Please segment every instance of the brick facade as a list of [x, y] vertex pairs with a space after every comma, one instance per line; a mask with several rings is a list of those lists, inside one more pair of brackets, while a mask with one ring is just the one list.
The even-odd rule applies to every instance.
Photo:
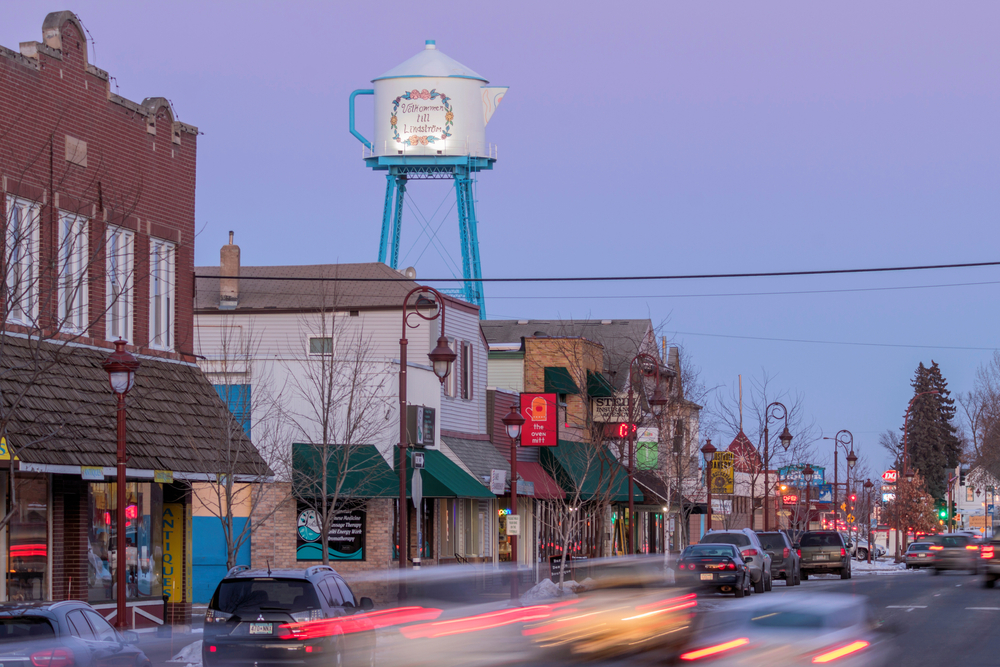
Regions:
[[525, 337], [524, 370], [524, 391], [528, 393], [543, 392], [545, 388], [544, 369], [550, 367], [561, 367], [567, 370], [582, 393], [575, 395], [571, 394], [566, 396], [567, 423], [559, 425], [561, 438], [577, 440], [589, 439], [588, 421], [590, 412], [587, 393], [587, 372], [600, 373], [603, 367], [604, 347], [598, 343], [577, 337]]
[[[134, 231], [133, 317], [131, 342], [137, 351], [158, 356], [168, 356], [193, 361], [193, 259], [197, 128], [178, 122], [167, 99], [149, 96], [140, 105], [112, 93], [109, 74], [88, 63], [86, 37], [72, 12], [49, 13], [43, 26], [43, 42], [23, 42], [19, 52], [0, 46], [0, 211], [7, 220], [7, 194], [40, 204], [39, 264], [39, 325], [44, 335], [52, 335], [58, 299], [45, 297], [55, 292], [59, 213], [77, 214], [89, 220], [88, 328], [79, 341], [107, 347], [104, 314], [106, 299], [104, 240], [108, 226], [117, 226]], [[149, 244], [154, 237], [175, 243], [174, 353], [149, 349]]]

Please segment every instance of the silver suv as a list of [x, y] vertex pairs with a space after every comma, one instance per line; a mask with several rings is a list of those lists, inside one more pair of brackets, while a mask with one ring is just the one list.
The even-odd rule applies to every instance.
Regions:
[[755, 593], [762, 593], [772, 589], [771, 573], [771, 558], [762, 545], [756, 533], [749, 529], [718, 530], [709, 531], [699, 542], [703, 544], [707, 543], [728, 544], [736, 546], [740, 551], [742, 558], [749, 568]]

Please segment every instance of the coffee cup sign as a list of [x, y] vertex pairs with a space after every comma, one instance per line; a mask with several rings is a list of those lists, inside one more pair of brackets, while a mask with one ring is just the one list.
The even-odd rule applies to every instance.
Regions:
[[520, 397], [520, 410], [526, 421], [522, 429], [520, 446], [558, 446], [558, 422], [557, 395], [553, 393], [530, 394], [522, 393]]

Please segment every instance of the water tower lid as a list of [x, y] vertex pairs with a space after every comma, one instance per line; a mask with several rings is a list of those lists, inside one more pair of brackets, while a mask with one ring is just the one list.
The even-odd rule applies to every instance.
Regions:
[[434, 40], [426, 40], [425, 49], [409, 59], [372, 81], [395, 78], [430, 77], [445, 77], [474, 79], [489, 83], [485, 78], [438, 50]]

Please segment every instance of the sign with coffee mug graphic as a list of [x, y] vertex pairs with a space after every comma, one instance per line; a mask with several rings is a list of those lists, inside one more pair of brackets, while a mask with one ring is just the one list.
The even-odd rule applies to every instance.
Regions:
[[557, 393], [521, 393], [520, 398], [520, 410], [526, 421], [522, 429], [520, 446], [541, 446], [546, 447], [558, 445], [558, 422]]

